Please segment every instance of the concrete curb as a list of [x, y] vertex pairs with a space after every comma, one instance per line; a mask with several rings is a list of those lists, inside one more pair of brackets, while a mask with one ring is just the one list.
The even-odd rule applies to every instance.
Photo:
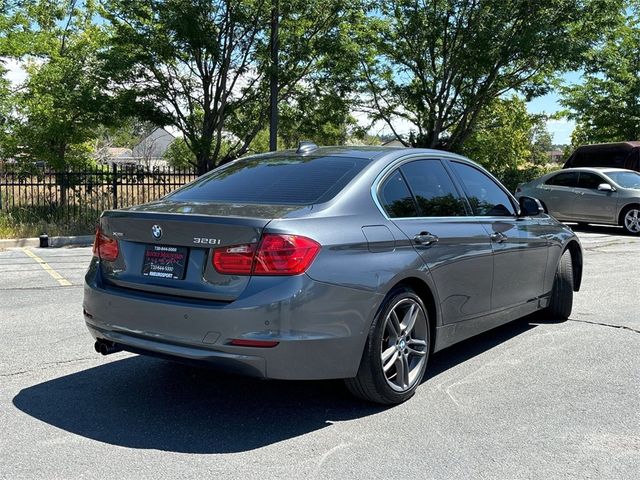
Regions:
[[[53, 248], [67, 246], [91, 246], [94, 240], [94, 235], [83, 235], [81, 236], [65, 236], [49, 237], [49, 247]], [[31, 238], [9, 239], [0, 239], [0, 248], [31, 247], [39, 247], [40, 243], [38, 236]]]

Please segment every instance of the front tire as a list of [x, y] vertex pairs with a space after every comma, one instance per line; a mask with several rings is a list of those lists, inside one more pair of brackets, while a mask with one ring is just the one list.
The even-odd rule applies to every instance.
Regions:
[[414, 394], [424, 375], [430, 352], [431, 332], [427, 311], [421, 299], [411, 289], [403, 287], [394, 290], [387, 295], [382, 307], [371, 326], [358, 372], [356, 377], [344, 381], [351, 394], [368, 401], [383, 404], [396, 404], [404, 402]]
[[632, 235], [640, 235], [640, 206], [631, 206], [624, 210], [621, 216], [621, 223], [626, 232]]
[[551, 319], [564, 321], [569, 318], [572, 310], [574, 284], [573, 279], [573, 274], [572, 259], [570, 251], [566, 250], [563, 254], [558, 265], [554, 280], [551, 294], [550, 303], [546, 310]]

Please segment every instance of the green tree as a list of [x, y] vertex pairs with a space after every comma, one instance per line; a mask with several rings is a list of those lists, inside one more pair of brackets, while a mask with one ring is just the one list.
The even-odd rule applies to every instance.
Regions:
[[514, 170], [525, 165], [531, 160], [532, 154], [531, 136], [536, 120], [527, 112], [525, 102], [516, 96], [506, 99], [498, 98], [493, 100], [480, 114], [473, 131], [461, 149], [461, 153], [476, 161], [495, 174], [499, 175], [506, 170], [510, 169]]
[[188, 168], [192, 167], [196, 160], [194, 155], [183, 138], [176, 138], [169, 146], [164, 154], [164, 158], [171, 167], [178, 168]]
[[[68, 166], [85, 163], [90, 160], [92, 138], [98, 125], [114, 123], [119, 116], [102, 75], [102, 64], [96, 53], [105, 46], [106, 36], [102, 27], [95, 23], [96, 10], [92, 1], [33, 0], [20, 3], [10, 11], [12, 28], [5, 35], [3, 45], [4, 53], [21, 61], [29, 76], [14, 97], [13, 133], [17, 157], [27, 162], [44, 161], [56, 170], [65, 170]], [[61, 203], [66, 203], [67, 175], [59, 175], [58, 182], [61, 187]]]
[[516, 96], [508, 98], [496, 98], [480, 114], [473, 130], [459, 151], [482, 165], [498, 178], [513, 192], [518, 183], [530, 180], [541, 174], [546, 172], [546, 161], [547, 141], [546, 118], [542, 116], [529, 114], [524, 100]]
[[533, 115], [533, 125], [531, 131], [531, 160], [533, 164], [543, 165], [549, 162], [550, 158], [548, 152], [553, 149], [553, 140], [552, 136], [548, 130], [547, 125], [548, 118], [543, 115]]
[[[507, 92], [518, 91], [530, 97], [543, 93], [549, 89], [554, 75], [565, 69], [577, 68], [583, 62], [583, 54], [621, 7], [619, 0], [391, 0], [375, 2], [378, 11], [369, 16], [368, 27], [360, 32], [361, 43], [367, 47], [362, 60], [362, 77], [366, 99], [365, 111], [369, 112], [373, 120], [387, 123], [398, 139], [413, 146], [442, 148], [457, 152], [472, 133], [476, 122], [486, 106]], [[412, 125], [414, 132], [409, 143], [401, 137], [395, 127], [399, 118]]]
[[[122, 98], [126, 98], [137, 114], [160, 125], [173, 125], [182, 132], [185, 143], [195, 155], [197, 168], [201, 173], [247, 152], [253, 139], [266, 126], [268, 115], [268, 76], [270, 68], [268, 45], [271, 2], [263, 0], [106, 0], [103, 13], [113, 31], [113, 41], [107, 55], [110, 62], [110, 77]], [[295, 102], [301, 90], [313, 90], [320, 84], [334, 84], [329, 93], [336, 98], [347, 100], [348, 86], [344, 73], [349, 60], [354, 64], [357, 53], [342, 26], [348, 23], [352, 2], [345, 0], [293, 0], [289, 2], [281, 2], [279, 96], [281, 102]], [[228, 150], [223, 152], [224, 143], [232, 139]]]
[[578, 123], [572, 137], [572, 143], [577, 146], [581, 144], [636, 140], [640, 139], [640, 6], [636, 3], [635, 8], [628, 8], [628, 13], [620, 18], [612, 18], [612, 24], [617, 25], [608, 35], [605, 41], [591, 50], [588, 56], [589, 60], [584, 68], [581, 84], [567, 86], [562, 89], [562, 104], [569, 109], [569, 117]]

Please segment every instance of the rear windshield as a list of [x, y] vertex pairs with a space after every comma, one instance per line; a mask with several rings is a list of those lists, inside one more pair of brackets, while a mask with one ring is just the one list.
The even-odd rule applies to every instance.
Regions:
[[612, 179], [616, 184], [624, 188], [640, 189], [640, 174], [633, 172], [607, 172], [606, 175]]
[[308, 205], [329, 201], [353, 179], [364, 167], [369, 162], [365, 159], [321, 156], [315, 157], [273, 157], [269, 156], [242, 159], [208, 173], [168, 196], [171, 201], [213, 201], [230, 203], [277, 204]]

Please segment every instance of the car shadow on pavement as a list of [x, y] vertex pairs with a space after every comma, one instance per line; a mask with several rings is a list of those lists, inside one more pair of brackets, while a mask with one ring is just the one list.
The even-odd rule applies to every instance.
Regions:
[[[340, 381], [269, 381], [219, 374], [210, 370], [142, 356], [134, 356], [77, 372], [23, 389], [13, 400], [14, 405], [24, 413], [63, 430], [102, 442], [132, 448], [143, 448], [186, 453], [231, 453], [251, 450], [328, 427], [333, 423], [374, 415], [388, 408], [363, 402], [351, 397]], [[523, 319], [483, 334], [434, 355], [426, 379], [439, 374], [535, 327], [533, 321]]]

